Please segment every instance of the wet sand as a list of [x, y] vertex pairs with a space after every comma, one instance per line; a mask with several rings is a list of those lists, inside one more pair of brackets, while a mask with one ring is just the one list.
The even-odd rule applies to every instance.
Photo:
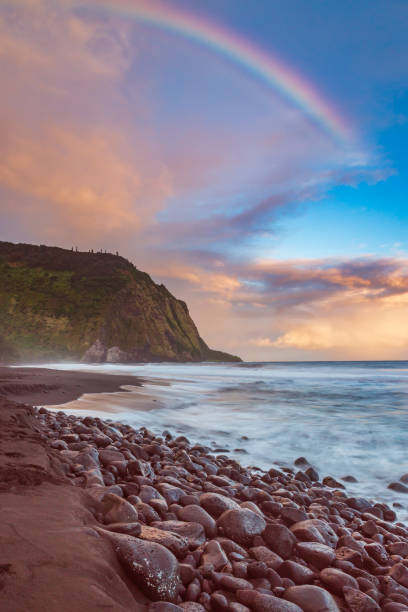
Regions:
[[134, 387], [142, 385], [143, 379], [130, 375], [114, 375], [56, 370], [44, 368], [16, 367], [0, 367], [0, 397], [34, 406], [49, 405], [59, 405], [75, 400], [86, 393], [106, 393], [118, 391], [123, 387], [128, 386]]

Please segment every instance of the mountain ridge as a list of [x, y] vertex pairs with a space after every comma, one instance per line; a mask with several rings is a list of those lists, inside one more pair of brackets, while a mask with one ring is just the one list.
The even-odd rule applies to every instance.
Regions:
[[240, 358], [223, 352], [210, 349], [201, 337], [189, 313], [187, 303], [174, 297], [164, 285], [156, 284], [147, 273], [139, 270], [130, 262], [117, 254], [99, 252], [70, 250], [42, 245], [18, 244], [0, 241], [0, 361], [31, 362], [35, 361], [72, 359], [93, 362], [127, 363], [153, 361], [240, 361]]

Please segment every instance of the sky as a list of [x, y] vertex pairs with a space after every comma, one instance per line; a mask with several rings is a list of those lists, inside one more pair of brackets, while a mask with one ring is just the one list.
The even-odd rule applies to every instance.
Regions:
[[408, 359], [408, 157], [406, 144], [408, 137], [408, 3], [404, 0], [250, 0], [2, 0], [0, 4], [0, 240], [118, 251], [187, 303], [203, 338], [212, 347], [237, 354], [247, 360]]

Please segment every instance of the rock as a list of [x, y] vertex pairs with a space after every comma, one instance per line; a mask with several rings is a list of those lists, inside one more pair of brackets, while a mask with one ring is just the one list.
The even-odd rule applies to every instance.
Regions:
[[179, 565], [179, 569], [181, 580], [186, 587], [197, 575], [197, 570], [187, 563], [180, 563]]
[[138, 537], [141, 533], [142, 527], [140, 523], [114, 523], [105, 525], [106, 529], [113, 532], [125, 534], [130, 535], [134, 537]]
[[159, 499], [164, 500], [163, 496], [152, 486], [148, 485], [142, 485], [139, 490], [138, 495], [143, 503], [150, 503], [151, 500], [155, 499]]
[[197, 602], [182, 602], [179, 607], [184, 611], [187, 612], [205, 612], [205, 608], [199, 603]]
[[345, 587], [343, 590], [343, 595], [348, 606], [351, 612], [380, 612], [381, 609], [377, 602], [368, 595], [364, 593], [359, 590], [349, 587]]
[[284, 520], [286, 524], [291, 525], [308, 519], [308, 516], [305, 511], [294, 507], [287, 506], [282, 509], [280, 516]]
[[134, 506], [139, 516], [140, 520], [145, 523], [150, 524], [155, 521], [159, 521], [160, 517], [158, 513], [148, 504], [142, 502], [138, 502]]
[[160, 544], [172, 552], [177, 558], [184, 558], [188, 552], [189, 548], [187, 538], [183, 537], [176, 533], [174, 533], [150, 526], [143, 525], [141, 528], [139, 538], [146, 541]]
[[408, 568], [402, 563], [397, 563], [390, 569], [389, 574], [396, 581], [403, 586], [408, 588]]
[[360, 512], [364, 512], [370, 509], [371, 505], [366, 499], [362, 498], [347, 498], [346, 500], [345, 498], [345, 503], [350, 507]]
[[338, 606], [330, 593], [324, 589], [320, 587], [312, 585], [303, 585], [290, 587], [285, 591], [284, 596], [285, 599], [299, 606], [299, 610], [303, 610], [303, 612], [340, 612]]
[[260, 561], [256, 561], [248, 564], [246, 573], [247, 573], [248, 578], [263, 578], [267, 577], [268, 573], [268, 567], [265, 562]]
[[239, 509], [239, 505], [233, 500], [225, 496], [221, 495], [217, 493], [205, 493], [200, 496], [200, 505], [213, 517], [217, 518], [221, 516], [225, 511], [232, 509]]
[[117, 461], [125, 461], [126, 459], [122, 452], [115, 449], [105, 448], [99, 450], [99, 458], [101, 463], [104, 467], [108, 467], [111, 464]]
[[320, 573], [320, 579], [323, 583], [329, 590], [338, 594], [342, 594], [343, 588], [346, 587], [350, 587], [356, 589], [360, 589], [357, 580], [353, 577], [336, 568], [324, 568]]
[[399, 482], [393, 482], [389, 484], [387, 488], [393, 490], [397, 492], [404, 493], [408, 493], [408, 487], [403, 484]]
[[221, 588], [230, 591], [234, 591], [246, 589], [253, 589], [253, 585], [245, 579], [238, 578], [225, 573], [223, 574], [219, 574], [217, 578], [218, 583]]
[[[279, 598], [272, 595], [257, 593], [252, 608], [253, 612], [303, 612], [301, 608], [297, 605], [288, 601]], [[314, 612], [318, 612], [315, 609]]]
[[81, 362], [88, 363], [101, 363], [105, 361], [106, 352], [106, 348], [100, 340], [101, 339], [97, 339], [87, 350], [81, 358]]
[[263, 534], [263, 538], [268, 546], [277, 554], [284, 559], [287, 559], [291, 557], [293, 549], [296, 543], [296, 536], [285, 526], [277, 523], [275, 524], [272, 523], [267, 525]]
[[96, 468], [90, 469], [81, 473], [81, 477], [85, 480], [84, 481], [85, 488], [89, 488], [97, 486], [105, 486], [105, 481], [100, 469], [98, 467]]
[[316, 542], [299, 542], [296, 547], [298, 553], [306, 562], [311, 564], [320, 570], [330, 566], [334, 562], [336, 555], [333, 549], [326, 545]]
[[217, 522], [217, 527], [222, 528], [225, 535], [234, 541], [243, 546], [251, 545], [254, 536], [259, 535], [263, 532], [266, 526], [265, 520], [257, 514], [245, 508], [226, 510], [219, 518]]
[[304, 541], [319, 542], [335, 548], [338, 540], [338, 537], [332, 528], [326, 522], [319, 519], [308, 519], [294, 524], [290, 529], [297, 539]]
[[275, 570], [279, 568], [283, 561], [283, 559], [276, 553], [270, 550], [264, 546], [258, 546], [250, 549], [249, 551], [252, 556], [258, 561], [263, 562], [266, 566]]
[[343, 546], [341, 547], [336, 549], [336, 560], [343, 562], [347, 562], [351, 563], [357, 567], [361, 567], [363, 562], [363, 555], [354, 548]]
[[188, 522], [173, 520], [169, 520], [165, 521], [159, 521], [151, 523], [151, 526], [161, 530], [169, 531], [173, 533], [181, 536], [187, 540], [190, 548], [196, 548], [205, 542], [205, 534], [203, 526], [201, 524], [193, 522]]
[[384, 604], [382, 608], [383, 612], [407, 612], [408, 609], [406, 604], [404, 604], [392, 601], [388, 601], [388, 602]]
[[317, 482], [319, 479], [319, 475], [317, 471], [312, 467], [309, 467], [305, 472], [309, 479], [313, 482]]
[[238, 544], [230, 539], [222, 537], [217, 537], [216, 541], [220, 543], [223, 549], [228, 556], [232, 553], [236, 553], [244, 557], [248, 557], [246, 550]]
[[386, 565], [388, 562], [388, 555], [386, 550], [381, 544], [377, 543], [370, 543], [365, 546], [365, 551], [376, 561], [381, 565]]
[[133, 523], [138, 521], [138, 514], [134, 506], [132, 506], [129, 502], [118, 496], [112, 493], [108, 493], [103, 497], [102, 504], [102, 511], [104, 518], [104, 524], [117, 523]]
[[177, 597], [179, 582], [179, 572], [177, 558], [167, 549], [158, 543], [147, 542], [131, 536], [113, 533], [97, 528], [95, 529], [110, 540], [117, 555], [125, 570], [147, 597], [154, 601], [163, 601], [174, 603]]
[[129, 359], [129, 354], [124, 351], [122, 351], [119, 347], [115, 346], [109, 348], [106, 352], [106, 362], [109, 363], [125, 363], [130, 360]]
[[232, 612], [250, 612], [249, 608], [237, 602], [231, 602], [229, 605], [229, 611]]
[[309, 462], [308, 461], [305, 457], [301, 456], [302, 457], [298, 457], [294, 462], [294, 465], [300, 467], [304, 467], [309, 466]]
[[408, 542], [393, 542], [389, 544], [388, 545], [388, 550], [389, 554], [396, 555], [400, 555], [404, 557], [408, 556]]
[[207, 537], [211, 539], [217, 535], [217, 530], [216, 523], [212, 516], [203, 508], [197, 505], [187, 505], [178, 511], [178, 518], [183, 521], [189, 522], [193, 522], [201, 524], [204, 528]]
[[280, 576], [286, 578], [290, 578], [297, 585], [304, 585], [312, 582], [315, 578], [314, 572], [307, 567], [291, 560], [285, 560], [280, 566], [277, 570]]
[[345, 489], [345, 486], [341, 483], [337, 481], [332, 477], [328, 476], [328, 477], [323, 478], [322, 484], [331, 488], [344, 489]]
[[178, 504], [181, 498], [185, 496], [185, 492], [181, 488], [168, 483], [169, 482], [161, 482], [157, 487], [170, 507], [172, 503], [173, 504]]
[[204, 565], [211, 564], [217, 572], [224, 567], [228, 562], [228, 558], [226, 555], [219, 542], [212, 540], [207, 543], [202, 556], [202, 564]]
[[246, 508], [258, 514], [263, 517], [264, 517], [264, 515], [262, 511], [254, 502], [250, 501], [244, 501], [246, 502], [242, 502], [240, 505], [241, 508]]
[[180, 612], [183, 610], [180, 606], [173, 604], [169, 602], [156, 602], [148, 604], [147, 612]]
[[149, 478], [154, 479], [154, 470], [149, 462], [142, 459], [135, 459], [130, 461], [129, 461], [127, 465], [127, 469], [129, 474], [135, 476], [141, 476], [144, 478]]

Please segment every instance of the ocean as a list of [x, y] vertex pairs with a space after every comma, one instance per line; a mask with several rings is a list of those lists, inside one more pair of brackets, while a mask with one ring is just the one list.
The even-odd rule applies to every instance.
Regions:
[[[295, 362], [208, 364], [156, 364], [122, 365], [46, 364], [49, 368], [119, 374], [134, 374], [146, 380], [143, 386], [124, 392], [89, 395], [55, 408], [78, 414], [92, 414], [125, 422], [135, 427], [145, 426], [159, 435], [164, 429], [213, 448], [217, 454], [227, 454], [245, 465], [267, 469], [273, 466], [294, 467], [294, 461], [303, 455], [322, 477], [329, 475], [337, 479], [351, 475], [358, 479], [356, 483], [344, 482], [347, 494], [401, 505], [397, 513], [401, 520], [408, 520], [408, 495], [388, 489], [388, 485], [408, 472], [408, 362], [371, 362]], [[151, 409], [143, 410], [143, 397]]]

